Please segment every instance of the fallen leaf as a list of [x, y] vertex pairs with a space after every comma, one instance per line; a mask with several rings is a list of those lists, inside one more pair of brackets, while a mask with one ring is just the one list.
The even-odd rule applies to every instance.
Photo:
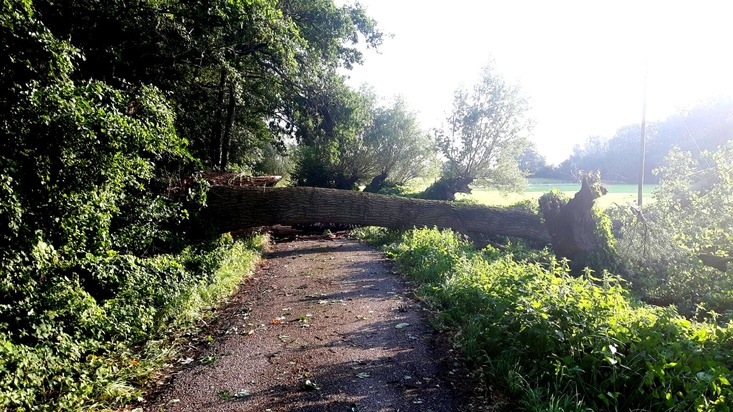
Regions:
[[241, 399], [248, 397], [252, 395], [251, 391], [250, 391], [246, 389], [240, 389], [240, 390], [236, 392], [233, 396], [234, 398]]

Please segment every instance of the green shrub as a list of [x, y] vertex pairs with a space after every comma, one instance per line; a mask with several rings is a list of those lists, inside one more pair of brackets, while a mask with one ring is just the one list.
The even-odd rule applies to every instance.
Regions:
[[[114, 408], [136, 399], [140, 395], [147, 376], [172, 356], [170, 345], [172, 338], [183, 335], [209, 310], [232, 292], [257, 261], [258, 251], [252, 248], [256, 241], [235, 241], [228, 235], [211, 245], [189, 246], [179, 256], [166, 255], [144, 258], [129, 255], [89, 256], [73, 265], [49, 264], [45, 270], [59, 273], [42, 286], [19, 285], [34, 291], [17, 305], [1, 305], [0, 310], [3, 319], [21, 319], [0, 324], [0, 409], [33, 411], [76, 410], [89, 407]], [[27, 268], [28, 277], [38, 273], [38, 268]], [[103, 291], [104, 295], [94, 296], [86, 290]], [[88, 286], [93, 280], [95, 287]]]
[[201, 186], [178, 199], [167, 193], [182, 171], [197, 164], [187, 152], [185, 140], [178, 136], [173, 126], [173, 110], [159, 90], [141, 84], [122, 91], [96, 81], [73, 82], [74, 63], [79, 57], [69, 44], [54, 37], [38, 18], [31, 1], [9, 0], [0, 9], [0, 33], [3, 39], [0, 61], [0, 84], [6, 92], [0, 98], [0, 410], [41, 411], [117, 408], [139, 396], [146, 377], [172, 353], [162, 342], [190, 327], [203, 312], [231, 292], [252, 267], [258, 253], [250, 249], [251, 243], [224, 237], [214, 243], [188, 246], [181, 228], [189, 212], [204, 205]]
[[709, 322], [694, 322], [679, 316], [674, 308], [645, 305], [631, 297], [623, 280], [607, 273], [595, 277], [589, 270], [582, 276], [571, 276], [567, 266], [544, 253], [519, 261], [510, 254], [491, 248], [481, 251], [474, 251], [449, 231], [415, 230], [405, 233], [399, 241], [386, 247], [388, 254], [396, 259], [403, 272], [424, 284], [422, 290], [441, 309], [440, 322], [455, 331], [455, 343], [476, 367], [476, 374], [518, 401], [512, 407], [530, 410], [726, 410], [733, 397], [733, 390], [729, 382], [733, 365], [733, 325], [722, 326]]
[[733, 156], [733, 142], [729, 142], [713, 152], [702, 152], [700, 159], [694, 159], [690, 153], [677, 150], [670, 151], [665, 166], [654, 172], [660, 175], [660, 183], [654, 194], [655, 200], [641, 211], [626, 207], [618, 207], [612, 211], [621, 228], [618, 232], [617, 250], [629, 269], [629, 278], [643, 299], [659, 304], [674, 305], [686, 316], [716, 316], [723, 313], [725, 319], [730, 319], [733, 312], [733, 263], [716, 268], [705, 265], [701, 257], [706, 256], [724, 258], [733, 254], [733, 202], [730, 195], [733, 182], [733, 170], [730, 166], [730, 160]]

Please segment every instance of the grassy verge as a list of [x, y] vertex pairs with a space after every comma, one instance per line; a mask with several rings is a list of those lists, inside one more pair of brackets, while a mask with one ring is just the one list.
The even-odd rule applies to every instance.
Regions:
[[675, 309], [644, 304], [630, 296], [622, 280], [611, 275], [572, 277], [563, 262], [558, 262], [546, 252], [534, 252], [511, 246], [502, 252], [491, 247], [478, 251], [451, 232], [423, 229], [401, 233], [364, 229], [362, 236], [385, 244], [385, 250], [397, 263], [402, 273], [420, 283], [423, 295], [439, 310], [439, 324], [454, 332], [454, 342], [475, 368], [477, 384], [492, 389], [498, 404], [509, 410], [545, 411], [619, 411], [623, 410], [728, 411], [733, 403], [732, 373], [733, 363], [733, 325], [722, 326], [712, 322], [695, 322], [678, 315]]
[[[478, 203], [495, 206], [506, 206], [529, 200], [534, 202], [543, 194], [548, 192], [553, 189], [557, 189], [572, 198], [580, 188], [580, 183], [565, 183], [535, 184], [531, 184], [521, 193], [505, 193], [500, 191], [481, 188], [474, 188], [471, 195], [460, 194], [458, 198], [472, 200]], [[637, 185], [613, 184], [604, 185], [609, 192], [597, 200], [598, 204], [603, 210], [615, 204], [620, 204], [635, 203], [637, 199]], [[653, 192], [657, 185], [644, 185], [644, 195], [645, 203], [653, 202]]]
[[[262, 236], [246, 240], [236, 240], [226, 236], [211, 244], [187, 247], [180, 255], [166, 255], [144, 258], [122, 255], [112, 255], [103, 258], [91, 256], [68, 267], [62, 261], [43, 268], [33, 268], [32, 273], [63, 273], [57, 284], [46, 286], [44, 296], [29, 296], [26, 302], [16, 302], [16, 306], [32, 305], [23, 312], [27, 316], [14, 325], [0, 324], [0, 410], [32, 411], [83, 410], [112, 410], [132, 401], [139, 400], [143, 388], [158, 369], [176, 355], [175, 339], [190, 331], [195, 322], [234, 291], [243, 277], [252, 271], [259, 257], [258, 247], [264, 243]], [[91, 278], [98, 283], [90, 286]]]

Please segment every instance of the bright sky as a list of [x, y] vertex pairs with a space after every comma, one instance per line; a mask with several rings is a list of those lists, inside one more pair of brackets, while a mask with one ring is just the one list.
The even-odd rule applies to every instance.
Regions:
[[359, 0], [384, 31], [394, 35], [376, 53], [366, 52], [366, 63], [348, 74], [354, 87], [366, 81], [383, 97], [402, 95], [419, 115], [424, 128], [439, 127], [451, 106], [453, 92], [461, 84], [469, 86], [477, 80], [480, 69], [492, 58], [500, 73], [508, 80], [519, 84], [532, 105], [532, 117], [536, 123], [532, 138], [550, 163], [559, 163], [571, 153], [573, 146], [592, 136], [612, 136], [618, 127], [641, 122], [645, 59], [648, 63], [648, 91], [647, 120], [661, 120], [673, 113], [709, 98], [733, 95], [733, 1], [674, 1], [614, 0], [610, 1], [524, 0]]

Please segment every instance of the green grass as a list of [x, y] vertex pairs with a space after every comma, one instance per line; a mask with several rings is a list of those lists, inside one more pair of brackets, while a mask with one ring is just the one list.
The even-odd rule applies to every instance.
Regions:
[[[537, 180], [532, 180], [523, 193], [506, 193], [496, 190], [481, 188], [473, 188], [473, 193], [469, 195], [459, 194], [456, 198], [473, 200], [481, 204], [496, 206], [507, 206], [525, 200], [536, 200], [543, 194], [548, 192], [553, 189], [556, 189], [571, 197], [581, 188], [579, 183], [558, 182], [560, 181], [537, 183]], [[609, 193], [598, 200], [598, 203], [601, 208], [607, 208], [615, 203], [624, 204], [637, 201], [637, 186], [629, 184], [606, 184]], [[644, 201], [648, 203], [653, 200], [652, 194], [657, 185], [653, 184], [651, 185], [644, 185]]]

